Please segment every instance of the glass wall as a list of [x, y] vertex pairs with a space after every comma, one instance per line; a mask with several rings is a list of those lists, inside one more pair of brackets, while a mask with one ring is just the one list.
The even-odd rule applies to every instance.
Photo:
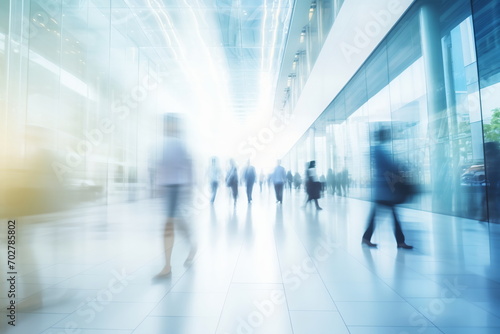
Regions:
[[477, 50], [479, 81], [480, 91], [470, 97], [468, 102], [476, 107], [480, 106], [482, 113], [485, 148], [485, 166], [484, 171], [487, 181], [488, 209], [490, 222], [500, 223], [500, 151], [499, 147], [500, 139], [500, 25], [500, 3], [496, 1], [473, 0], [473, 12], [474, 40]]
[[[385, 38], [344, 88], [333, 100], [313, 126], [316, 137], [326, 141], [325, 149], [316, 147], [314, 156], [318, 166], [318, 174], [326, 173], [331, 168], [336, 175], [348, 174], [349, 190], [332, 194], [370, 200], [372, 192], [370, 188], [372, 171], [370, 154], [375, 141], [373, 132], [382, 127], [390, 127], [392, 135], [390, 150], [393, 160], [409, 167], [408, 178], [421, 185], [422, 195], [406, 206], [418, 209], [482, 220], [497, 221], [499, 179], [497, 175], [500, 154], [497, 145], [500, 135], [497, 119], [500, 115], [498, 85], [500, 68], [498, 61], [500, 54], [499, 5], [494, 2], [462, 0], [458, 1], [442, 0], [438, 1], [417, 1]], [[292, 151], [290, 156], [298, 156], [295, 151], [311, 138], [309, 131]]]
[[[35, 193], [49, 184], [54, 197], [52, 202], [65, 201], [72, 203], [101, 203], [147, 196], [149, 189], [148, 150], [138, 148], [150, 147], [160, 133], [157, 124], [157, 89], [160, 70], [147, 54], [147, 49], [138, 48], [134, 40], [134, 32], [141, 31], [130, 17], [129, 8], [111, 7], [109, 1], [104, 5], [89, 1], [42, 0], [20, 1], [1, 1], [0, 8], [0, 108], [2, 138], [0, 166], [2, 187], [10, 193], [3, 199], [13, 201], [8, 205], [21, 205], [17, 212], [37, 213], [34, 205], [12, 200], [15, 194]], [[34, 184], [29, 184], [30, 177], [36, 180]], [[25, 212], [28, 208], [36, 212]]]

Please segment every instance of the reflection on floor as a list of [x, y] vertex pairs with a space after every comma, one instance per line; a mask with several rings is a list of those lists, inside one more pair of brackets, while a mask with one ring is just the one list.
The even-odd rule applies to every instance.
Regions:
[[[8, 326], [6, 316], [2, 314], [0, 333], [153, 334], [157, 333], [206, 334], [268, 333], [272, 334], [375, 333], [500, 333], [500, 226], [469, 220], [402, 209], [400, 213], [408, 244], [415, 246], [415, 250], [397, 250], [391, 223], [382, 216], [372, 240], [380, 245], [377, 250], [363, 247], [360, 242], [371, 203], [329, 195], [319, 201], [325, 210], [317, 212], [313, 207], [303, 208], [304, 194], [286, 191], [283, 205], [276, 204], [272, 194], [266, 189], [260, 194], [257, 188], [252, 206], [242, 199], [234, 210], [226, 193], [221, 192], [213, 208], [201, 198], [191, 211], [190, 220], [200, 248], [194, 262], [188, 269], [183, 264], [189, 250], [184, 239], [177, 237], [173, 254], [173, 275], [163, 279], [151, 279], [163, 266], [162, 239], [163, 219], [160, 200], [151, 200], [89, 209], [45, 217], [34, 222], [32, 218], [18, 219], [16, 230], [18, 239], [16, 291], [17, 295], [16, 327]], [[6, 227], [1, 233], [1, 268], [7, 268]], [[0, 301], [7, 306], [6, 270]]]

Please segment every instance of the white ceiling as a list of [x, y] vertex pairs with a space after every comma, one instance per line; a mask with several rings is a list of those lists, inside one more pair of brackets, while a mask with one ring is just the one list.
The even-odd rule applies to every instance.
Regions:
[[213, 154], [238, 156], [238, 148], [250, 137], [262, 128], [273, 114], [275, 89], [285, 46], [292, 10], [293, 0], [112, 0], [110, 13], [109, 1], [94, 1], [94, 5], [111, 17], [112, 25], [153, 61], [169, 73], [163, 87], [165, 105], [195, 115], [195, 131]]
[[[175, 96], [188, 96], [200, 98], [205, 95], [210, 99], [203, 98], [204, 104], [209, 103], [217, 110], [227, 111], [237, 119], [244, 120], [261, 109], [272, 108], [269, 93], [275, 85], [286, 40], [286, 33], [292, 8], [289, 0], [168, 0], [121, 0], [112, 2], [112, 24], [117, 30], [122, 32], [153, 61], [169, 70], [171, 81], [176, 83], [174, 89], [183, 89]], [[98, 6], [102, 3], [108, 3], [103, 9], [109, 8], [109, 1], [93, 1]]]

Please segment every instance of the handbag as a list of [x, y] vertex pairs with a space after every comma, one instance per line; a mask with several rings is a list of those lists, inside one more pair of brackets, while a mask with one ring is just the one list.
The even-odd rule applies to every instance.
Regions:
[[413, 182], [409, 179], [408, 174], [403, 172], [399, 172], [394, 178], [392, 187], [393, 187], [394, 194], [393, 203], [396, 204], [401, 204], [409, 201], [419, 193], [419, 187]]
[[315, 182], [312, 182], [312, 189], [311, 198], [314, 199], [319, 199], [321, 194], [321, 190], [322, 186], [321, 182], [317, 181], [313, 181]]

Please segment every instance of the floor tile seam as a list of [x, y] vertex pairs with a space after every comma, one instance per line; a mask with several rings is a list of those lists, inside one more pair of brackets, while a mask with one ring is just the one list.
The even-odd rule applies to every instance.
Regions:
[[[53, 326], [59, 323], [65, 319], [68, 318], [69, 315], [65, 316], [64, 316], [60, 319], [53, 322], [53, 324], [51, 320], [51, 324], [44, 328], [38, 333], [43, 333], [53, 328], [60, 329], [60, 328]], [[47, 313], [45, 314], [56, 315], [61, 315], [61, 313]], [[44, 314], [42, 313], [29, 313], [32, 314]]]
[[237, 260], [236, 261], [232, 272], [229, 286], [226, 293], [222, 307], [220, 312], [215, 331], [215, 333], [217, 333], [221, 324], [222, 317], [225, 309], [229, 294], [231, 290], [231, 285], [235, 276], [236, 271], [238, 266], [238, 263], [241, 257], [241, 254], [243, 250], [243, 244], [240, 244], [239, 247]]
[[319, 313], [340, 313], [338, 309], [336, 310], [331, 310], [317, 309], [319, 310], [311, 309], [291, 309], [290, 312], [302, 312]]
[[215, 316], [203, 316], [185, 315], [150, 315], [146, 317], [149, 318], [215, 318]]
[[[320, 279], [330, 298], [330, 299], [335, 307], [339, 312], [339, 315], [343, 322], [346, 329], [347, 329], [347, 325], [344, 319], [344, 318], [340, 312], [338, 307], [329, 290], [326, 285], [320, 272], [318, 269], [317, 265], [313, 260], [312, 262]], [[292, 225], [293, 232], [308, 256], [309, 258], [313, 259], [313, 258], [310, 253], [310, 252], [305, 246], [303, 241], [299, 236], [296, 229], [295, 225]], [[288, 302], [288, 298], [287, 301], [287, 307], [289, 310]], [[289, 316], [291, 322], [291, 320], [290, 311], [289, 312]], [[286, 289], [284, 289], [285, 294], [286, 296]], [[292, 327], [292, 332], [293, 330], [293, 325]]]
[[[367, 268], [369, 271], [381, 281], [382, 281], [385, 286], [386, 286], [393, 292], [403, 300], [401, 301], [393, 301], [383, 302], [386, 303], [399, 303], [403, 302], [407, 304], [409, 306], [416, 312], [426, 319], [433, 326], [439, 330], [439, 327], [418, 310], [414, 305], [409, 302], [407, 297], [404, 297], [401, 295], [390, 286], [389, 287], [388, 283], [375, 273], [368, 268]], [[359, 262], [362, 266], [367, 267], [367, 266], [355, 258], [355, 261]], [[376, 301], [377, 303], [381, 303], [382, 302]], [[413, 327], [415, 326], [411, 326], [409, 327]]]
[[[449, 274], [425, 274], [423, 276], [435, 283], [439, 285], [443, 285], [442, 284], [439, 279], [439, 278], [443, 278], [443, 276], [448, 277], [448, 276], [453, 277], [461, 276], [462, 274], [456, 274], [457, 275]], [[500, 281], [496, 281], [491, 279], [491, 278], [472, 273], [463, 274], [465, 276], [475, 276], [473, 275], [479, 276], [483, 279], [491, 282], [494, 283], [500, 284]], [[500, 286], [499, 288], [491, 289], [486, 288], [486, 290], [496, 290], [500, 289]], [[480, 287], [475, 287], [477, 288], [472, 288], [475, 289], [484, 289]]]
[[[383, 326], [365, 325], [351, 325], [350, 328], [414, 328], [417, 326], [393, 326], [387, 325]], [[433, 328], [440, 332], [441, 333], [446, 334], [441, 329], [435, 326], [431, 328]], [[408, 333], [406, 332], [402, 332], [399, 334], [404, 333]], [[421, 332], [424, 333], [424, 331]], [[350, 333], [350, 330], [349, 331]]]
[[[154, 304], [154, 305], [151, 309], [144, 317], [134, 329], [132, 329], [132, 333], [136, 331], [144, 322], [147, 319], [152, 316], [151, 314], [159, 305], [166, 297], [176, 285], [180, 282], [182, 278], [197, 261], [196, 257], [195, 256], [195, 260], [188, 269], [184, 271], [180, 277], [166, 290], [162, 298], [161, 298], [155, 303], [148, 303], [150, 304]], [[167, 279], [172, 281], [173, 277], [172, 277], [171, 277]], [[139, 267], [136, 271], [140, 269]]]
[[[481, 306], [476, 304], [479, 302], [470, 301], [466, 299], [462, 298], [457, 298], [457, 299], [472, 305], [475, 307], [480, 309], [484, 311], [495, 318], [497, 318], [499, 321], [499, 326], [493, 328], [500, 328], [500, 315], [497, 315], [492, 312], [489, 310]], [[417, 299], [424, 299], [426, 300], [431, 299], [433, 300], [437, 298], [438, 297], [408, 297], [406, 298]], [[478, 326], [473, 326], [476, 327]]]
[[[102, 262], [101, 264], [95, 265], [92, 266], [86, 269], [81, 272], [75, 274], [68, 277], [65, 277], [64, 280], [61, 281], [52, 285], [51, 288], [55, 288], [55, 285], [63, 284], [63, 283], [68, 281], [81, 275], [89, 275], [91, 274], [84, 274], [85, 271], [91, 270], [103, 264]], [[99, 290], [99, 291], [106, 288], [102, 287], [104, 288], [87, 288], [75, 289], [77, 290]], [[126, 273], [130, 275], [132, 273]], [[64, 278], [62, 277], [56, 277], [59, 278]], [[68, 288], [70, 289], [74, 289], [75, 288]], [[91, 275], [93, 276], [98, 276], [96, 275]], [[109, 283], [109, 278], [108, 280], [108, 285]], [[106, 261], [103, 263], [107, 262], [109, 261]], [[54, 276], [49, 276], [52, 277]]]
[[[499, 311], [498, 315], [493, 313], [487, 308], [477, 304], [478, 303], [487, 303], [485, 302], [479, 302], [477, 301], [473, 302], [471, 301], [475, 306], [480, 308], [489, 313], [492, 314], [497, 317], [500, 318], [500, 313]], [[496, 302], [499, 304], [500, 304], [500, 301]]]
[[17, 314], [15, 315], [34, 315], [32, 314], [41, 315], [68, 315], [74, 313], [74, 311], [68, 312], [26, 312], [20, 311], [15, 313]]
[[[379, 303], [377, 304], [384, 303], [400, 303], [404, 302], [406, 304], [411, 308], [418, 314], [422, 316], [426, 321], [428, 321], [431, 327], [435, 328], [443, 333], [444, 333], [436, 324], [426, 317], [425, 316], [425, 315], [418, 311], [418, 309], [411, 304], [406, 300], [402, 301], [397, 301], [391, 302], [393, 301], [386, 302], [382, 302], [376, 301], [372, 303]], [[367, 325], [366, 327], [408, 327], [415, 328], [419, 326], [412, 326], [410, 323], [410, 318], [409, 320], [408, 318], [409, 325], [407, 326], [371, 326]], [[339, 309], [339, 312], [341, 315], [342, 318], [342, 314]], [[409, 318], [413, 315], [411, 313]], [[339, 302], [342, 303], [347, 303], [345, 302]], [[353, 303], [351, 302], [346, 302], [349, 303]], [[348, 327], [347, 324], [346, 327]], [[355, 326], [357, 325], [352, 325]]]
[[[417, 312], [421, 314], [417, 309], [398, 293], [391, 288], [383, 279], [371, 270], [363, 263], [355, 257], [351, 255], [352, 260], [356, 261], [368, 270], [379, 279], [392, 291], [398, 296], [407, 304]], [[347, 329], [348, 327], [342, 313], [338, 307], [336, 302], [331, 294], [330, 290], [327, 288], [328, 293], [331, 299], [335, 306], [339, 311], [339, 314], [346, 327]], [[326, 289], [326, 285], [322, 274], [318, 271], [321, 280]], [[426, 318], [430, 323], [431, 323], [437, 328], [430, 320]], [[348, 251], [346, 248], [346, 253], [350, 255]], [[316, 265], [317, 264], [313, 262], [316, 268], [317, 269]], [[302, 244], [303, 244], [302, 240], [300, 240]], [[395, 301], [393, 302], [397, 302], [399, 301]], [[399, 303], [401, 302], [400, 300]]]
[[[411, 298], [409, 297], [405, 297], [407, 298], [401, 296], [402, 299], [412, 308], [435, 328], [443, 333], [444, 333], [437, 324], [427, 317], [421, 312], [418, 310], [416, 306], [415, 306], [407, 300]], [[410, 299], [431, 299], [433, 300], [437, 298], [412, 298]], [[409, 326], [412, 327], [417, 327], [415, 326]]]
[[[44, 291], [51, 288], [54, 288], [54, 284], [55, 285], [59, 283], [53, 283], [48, 286], [43, 288], [40, 290], [30, 294], [21, 299], [20, 302], [21, 302], [28, 299], [33, 297], [33, 296], [37, 294], [41, 294]], [[37, 283], [20, 283], [23, 284], [29, 284], [38, 285]]]
[[[40, 270], [43, 270], [55, 265], [56, 264], [49, 264], [51, 265], [44, 266], [41, 268], [34, 269], [30, 271], [19, 276], [20, 278], [24, 276], [31, 275], [32, 275], [36, 272]], [[57, 276], [49, 276], [52, 277], [58, 278]], [[31, 264], [29, 265], [32, 265], [37, 264], [35, 263]], [[25, 265], [27, 264], [22, 264]], [[49, 277], [48, 275], [47, 277]], [[22, 271], [22, 268], [21, 269]], [[19, 270], [18, 271], [19, 273]]]
[[[288, 315], [288, 319], [292, 333], [293, 334], [294, 332], [294, 328], [290, 312], [289, 299], [287, 296], [287, 294], [284, 283], [283, 282], [283, 273], [282, 262], [280, 259], [278, 247], [279, 242], [277, 238], [276, 234], [274, 230], [272, 230], [273, 236], [275, 253], [278, 263], [279, 270], [280, 272], [280, 276], [283, 288], [283, 293], [286, 303], [286, 310]], [[296, 235], [296, 232], [294, 228], [294, 232]]]
[[[399, 296], [404, 299], [406, 299], [402, 296], [389, 285], [384, 278], [379, 275], [370, 268], [370, 266], [364, 263], [359, 259], [357, 257], [351, 256], [357, 263], [364, 267], [377, 278], [392, 291]], [[428, 278], [429, 277], [424, 274], [419, 272], [411, 267], [405, 265], [405, 268], [414, 272], [417, 274], [421, 275], [424, 277]], [[385, 258], [390, 257], [386, 254], [382, 253], [382, 256], [387, 257]], [[442, 284], [429, 278], [432, 281], [440, 285]], [[397, 250], [400, 251], [407, 251], [405, 250]], [[372, 251], [369, 249], [367, 249], [367, 251]]]

